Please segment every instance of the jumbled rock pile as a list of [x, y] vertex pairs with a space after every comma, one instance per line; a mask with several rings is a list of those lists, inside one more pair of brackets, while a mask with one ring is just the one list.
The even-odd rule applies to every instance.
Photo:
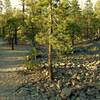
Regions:
[[[27, 83], [16, 92], [16, 95], [24, 94], [26, 95], [30, 95], [32, 99], [33, 100], [100, 100], [100, 72], [99, 65], [97, 66], [98, 70], [91, 70], [87, 68], [84, 66], [75, 66], [74, 64], [70, 64], [70, 66], [68, 67], [61, 67], [66, 65], [62, 64], [61, 65], [61, 66], [52, 68], [54, 69], [53, 71], [54, 77], [54, 81], [51, 82], [49, 79], [49, 74], [47, 69], [43, 69], [42, 71], [36, 71], [30, 72], [33, 74], [26, 75], [27, 79]], [[72, 67], [73, 66], [75, 67]]]

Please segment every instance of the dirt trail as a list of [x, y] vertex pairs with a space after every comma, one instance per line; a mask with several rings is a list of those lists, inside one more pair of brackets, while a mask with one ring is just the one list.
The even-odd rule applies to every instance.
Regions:
[[[23, 97], [21, 96], [15, 96], [15, 92], [16, 88], [22, 84], [25, 79], [25, 77], [21, 74], [17, 74], [19, 73], [15, 71], [22, 70], [23, 68], [23, 64], [25, 60], [25, 56], [29, 54], [28, 53], [29, 46], [25, 46], [21, 45], [15, 47], [15, 51], [14, 49], [13, 52], [9, 46], [7, 46], [6, 42], [4, 42], [1, 38], [0, 41], [0, 100], [28, 100]], [[27, 99], [29, 100], [31, 99]]]

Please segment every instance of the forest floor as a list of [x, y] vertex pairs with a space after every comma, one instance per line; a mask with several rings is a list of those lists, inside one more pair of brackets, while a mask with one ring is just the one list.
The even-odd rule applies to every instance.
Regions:
[[[54, 75], [54, 81], [51, 82], [49, 79], [48, 70], [44, 68], [42, 69], [35, 69], [32, 71], [19, 71], [20, 68], [18, 67], [23, 66], [24, 59], [23, 59], [28, 53], [29, 47], [20, 45], [17, 47], [16, 47], [14, 51], [11, 51], [9, 47], [1, 40], [0, 41], [0, 100], [100, 100], [100, 41], [95, 41], [88, 43], [78, 45], [78, 48], [80, 48], [79, 52], [75, 52], [77, 53], [72, 55], [64, 58], [60, 61], [54, 63], [53, 73]], [[14, 68], [18, 69], [18, 71], [16, 72]], [[10, 69], [14, 70], [11, 73]]]
[[[15, 45], [15, 50], [11, 50], [11, 47], [5, 42], [1, 39], [0, 40], [0, 100], [25, 100], [21, 98], [25, 98], [23, 97], [15, 96], [15, 94], [14, 94], [17, 87], [18, 87], [22, 84], [25, 79], [24, 75], [20, 74], [17, 73], [21, 71], [24, 70], [24, 68], [25, 56], [28, 55], [29, 46], [22, 45], [16, 46]], [[17, 99], [14, 99], [15, 98]]]

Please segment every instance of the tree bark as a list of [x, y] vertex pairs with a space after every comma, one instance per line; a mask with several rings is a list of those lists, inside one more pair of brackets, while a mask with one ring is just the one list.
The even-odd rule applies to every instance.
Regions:
[[87, 21], [87, 39], [89, 39], [89, 26]]
[[98, 38], [100, 38], [100, 28], [98, 28], [97, 37]]
[[72, 47], [74, 47], [75, 41], [74, 42], [75, 38], [74, 31], [71, 37]]
[[11, 45], [13, 51], [14, 49], [14, 38], [12, 36], [11, 41]]
[[48, 50], [48, 60], [49, 72], [50, 80], [53, 80], [53, 75], [52, 62], [52, 47], [49, 43]]
[[4, 38], [5, 34], [5, 27], [3, 25], [2, 30], [2, 35]]
[[22, 7], [23, 17], [23, 21], [24, 23], [24, 19], [25, 7], [25, 0], [22, 0]]
[[[53, 74], [52, 61], [52, 45], [50, 43], [50, 37], [49, 39], [48, 52], [48, 58], [49, 72], [51, 82], [53, 79]], [[53, 19], [52, 8], [52, 0], [49, 0], [50, 10], [51, 11], [50, 14], [50, 29], [49, 38], [50, 36], [53, 32], [53, 25], [52, 27], [53, 23]]]
[[17, 29], [15, 28], [14, 40], [15, 45], [19, 44], [18, 43], [17, 34]]

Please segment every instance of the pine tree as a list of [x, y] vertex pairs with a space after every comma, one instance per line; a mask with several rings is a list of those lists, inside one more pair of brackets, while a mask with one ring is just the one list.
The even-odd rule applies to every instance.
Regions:
[[2, 33], [2, 23], [3, 17], [2, 19], [3, 15], [2, 17], [3, 5], [1, 0], [0, 1], [0, 36]]
[[25, 19], [25, 17], [24, 19], [25, 11], [25, 0], [21, 0], [22, 4], [22, 10], [23, 16], [22, 20], [23, 18], [23, 24]]
[[83, 11], [84, 15], [83, 13], [84, 16], [85, 28], [84, 30], [86, 30], [86, 35], [87, 39], [90, 39], [91, 38], [90, 35], [92, 32], [92, 24], [93, 10], [93, 5], [91, 1], [92, 0], [87, 0], [85, 6], [84, 10]]
[[0, 1], [0, 15], [2, 12], [3, 8], [3, 4], [1, 0]]
[[100, 18], [100, 0], [98, 0], [96, 3], [95, 8], [95, 12], [98, 18]]
[[96, 20], [96, 24], [95, 25], [97, 29], [96, 34], [98, 39], [99, 37], [100, 39], [100, 0], [99, 0], [96, 2], [95, 9]]
[[4, 0], [4, 6], [6, 13], [11, 13], [12, 11], [11, 3], [10, 0]]
[[78, 0], [72, 0], [71, 3], [70, 13], [69, 17], [71, 18], [69, 23], [70, 27], [69, 25], [70, 28], [71, 38], [73, 48], [74, 46], [75, 42], [74, 44], [75, 40], [75, 36], [77, 36], [77, 35], [80, 31], [80, 22], [81, 10], [78, 3]]

